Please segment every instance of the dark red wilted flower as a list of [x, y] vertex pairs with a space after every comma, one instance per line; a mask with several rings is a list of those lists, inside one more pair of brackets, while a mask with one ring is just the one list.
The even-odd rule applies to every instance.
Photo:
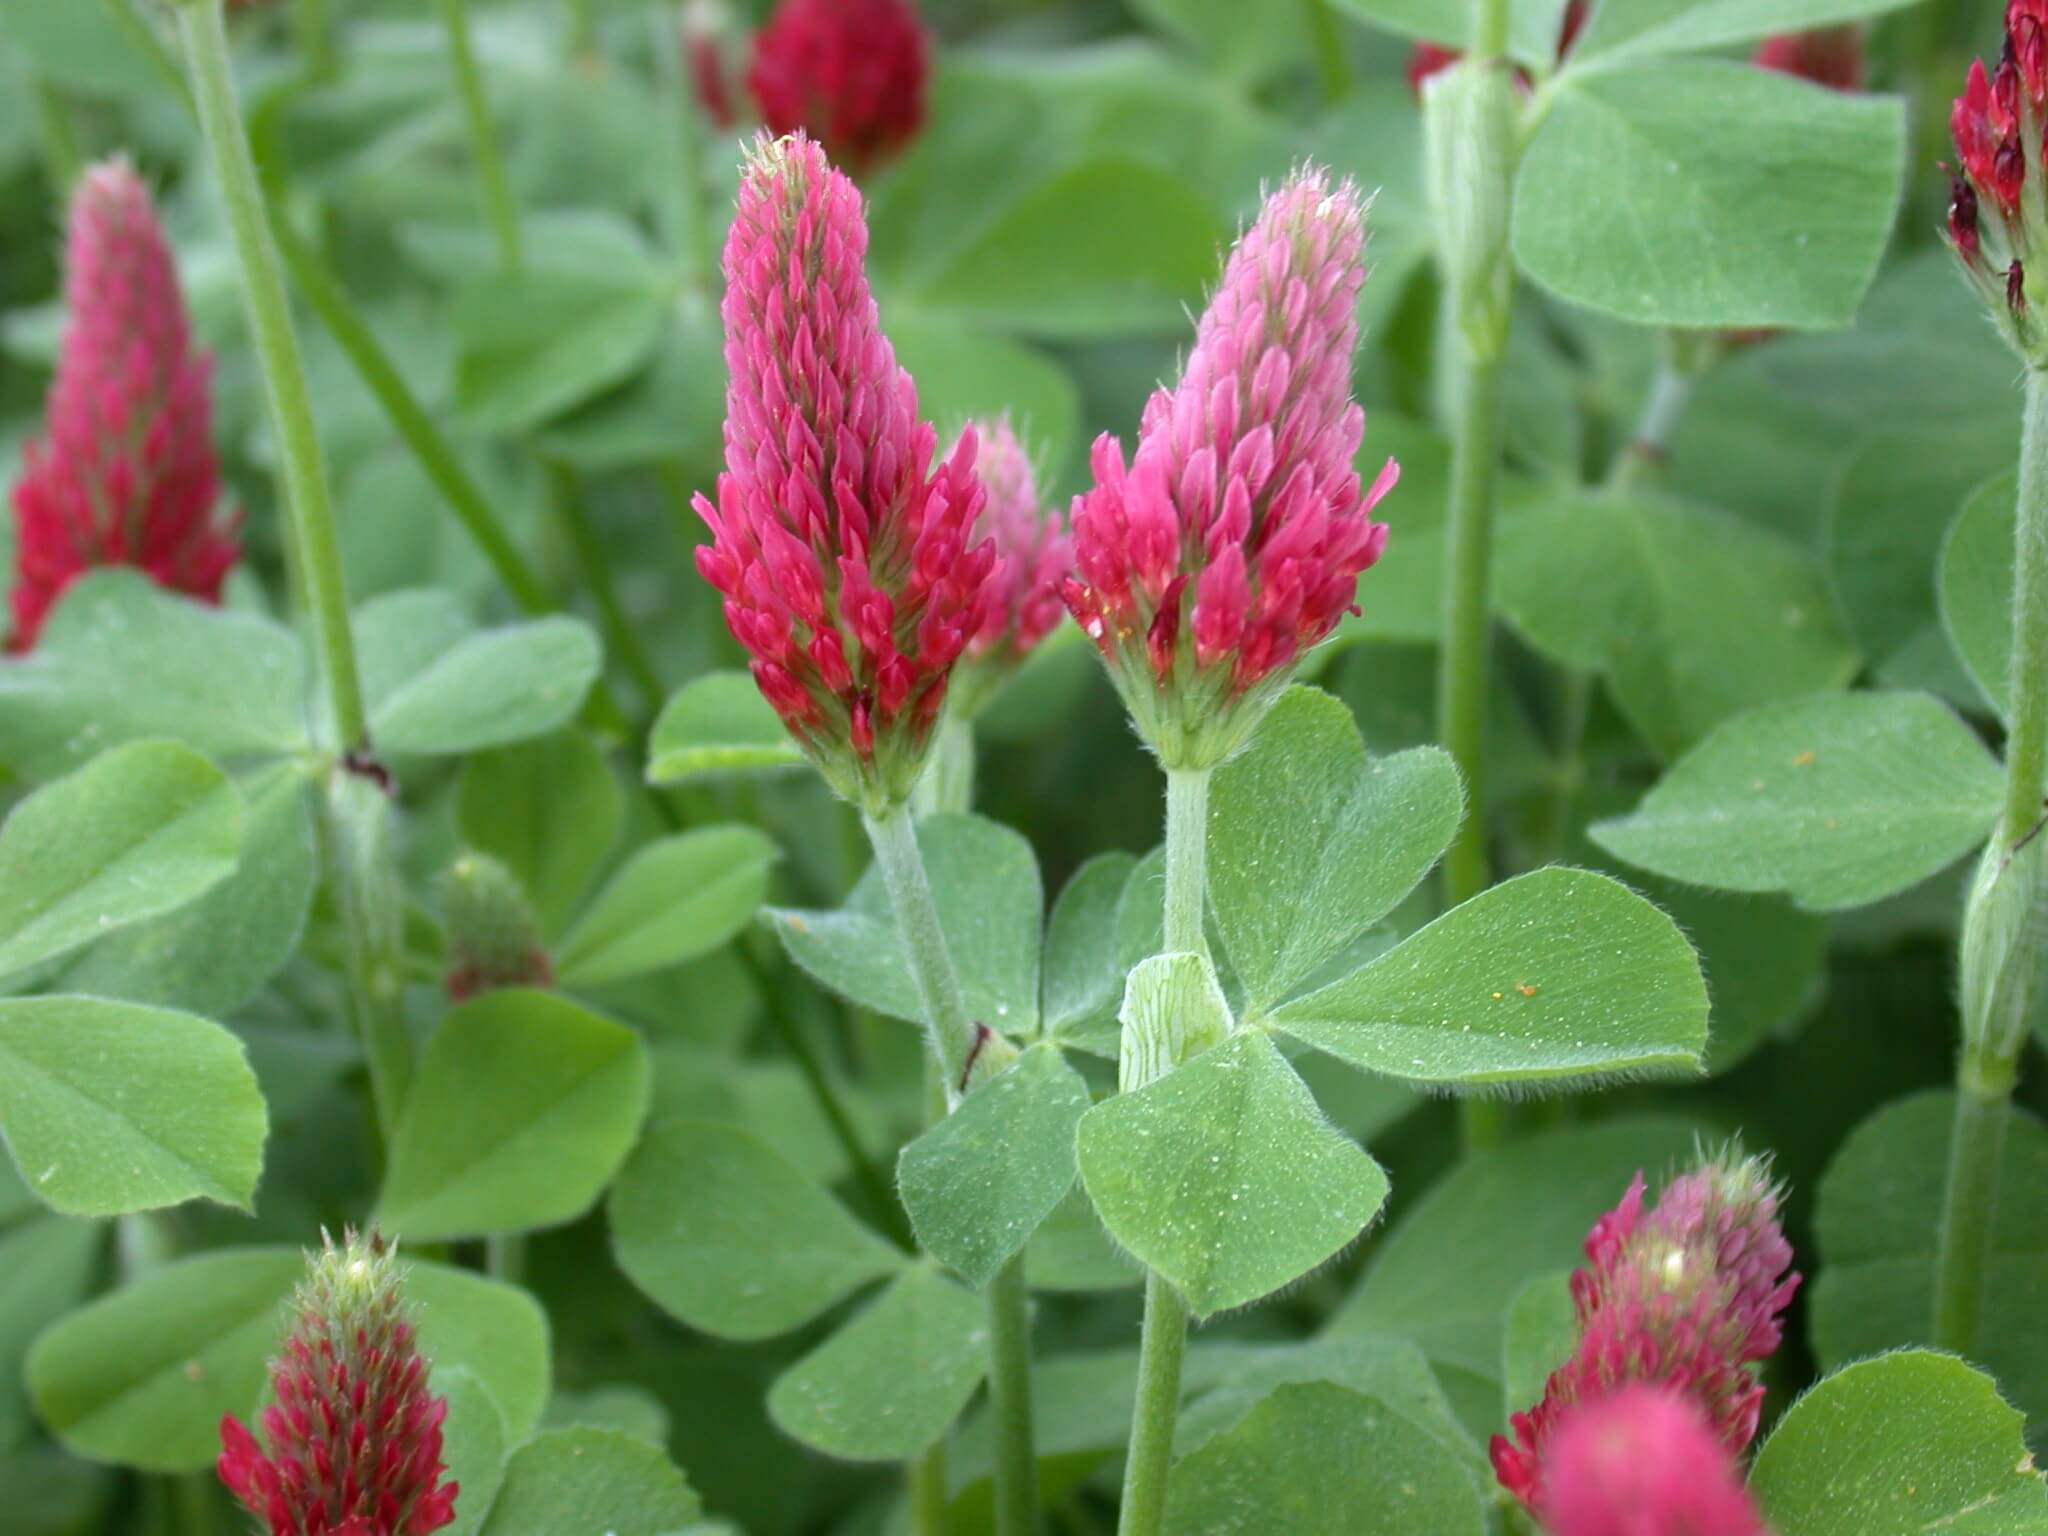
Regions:
[[464, 850], [448, 868], [441, 883], [441, 905], [445, 923], [449, 961], [446, 984], [450, 997], [459, 1002], [488, 991], [513, 987], [550, 988], [554, 972], [531, 907], [515, 875], [500, 861], [473, 850]]
[[47, 405], [46, 434], [26, 446], [23, 475], [13, 493], [18, 549], [10, 649], [30, 649], [51, 606], [77, 577], [97, 566], [134, 565], [167, 588], [217, 602], [224, 578], [240, 554], [230, 526], [214, 519], [221, 486], [210, 435], [210, 359], [194, 350], [170, 252], [146, 188], [129, 163], [116, 159], [86, 171], [72, 199], [65, 255], [66, 331]]
[[1782, 1337], [1781, 1315], [1801, 1280], [1790, 1268], [1793, 1253], [1776, 1219], [1781, 1196], [1762, 1160], [1729, 1155], [1710, 1160], [1671, 1181], [1652, 1210], [1644, 1211], [1644, 1180], [1638, 1172], [1618, 1208], [1597, 1220], [1584, 1246], [1591, 1266], [1574, 1271], [1570, 1282], [1580, 1337], [1571, 1358], [1549, 1377], [1541, 1402], [1510, 1419], [1515, 1439], [1495, 1435], [1491, 1458], [1501, 1484], [1541, 1514], [1545, 1511], [1550, 1449], [1560, 1421], [1576, 1406], [1644, 1382], [1676, 1390], [1699, 1412], [1726, 1453], [1739, 1456], [1755, 1435], [1764, 1392], [1753, 1366], [1774, 1352]]
[[1754, 53], [1753, 62], [1762, 68], [1795, 76], [1844, 92], [1862, 89], [1864, 64], [1861, 29], [1846, 25], [1773, 35], [1765, 40]]
[[1578, 1405], [1560, 1419], [1546, 1459], [1544, 1525], [1550, 1536], [1767, 1536], [1763, 1523], [1743, 1484], [1735, 1458], [1716, 1437], [1698, 1409], [1683, 1393], [1671, 1388], [1636, 1385]]
[[291, 1331], [269, 1369], [273, 1402], [260, 1414], [260, 1438], [231, 1414], [222, 1419], [223, 1452], [216, 1464], [220, 1478], [272, 1536], [423, 1536], [453, 1522], [458, 1485], [442, 1482], [443, 1423], [448, 1402], [429, 1391], [394, 1252], [381, 1236], [350, 1231], [339, 1246], [325, 1236], [293, 1298]]
[[2025, 196], [2030, 179], [2041, 186], [2044, 128], [2048, 128], [2048, 0], [2007, 0], [2004, 44], [1996, 68], [1988, 71], [1982, 59], [1973, 62], [1962, 94], [1953, 101], [1949, 124], [1958, 160], [1945, 233], [1969, 280], [2015, 350], [2036, 365], [2048, 362], [2048, 332], [2043, 331], [2027, 299], [2029, 264], [2038, 267], [2048, 227], [2044, 227], [2043, 198]]
[[[1463, 56], [1460, 50], [1429, 42], [1417, 42], [1404, 73], [1410, 90], [1419, 97], [1424, 81], [1456, 63]], [[1569, 0], [1562, 13], [1556, 57], [1561, 62], [1573, 46], [1587, 19], [1589, 0]], [[1524, 85], [1529, 82], [1526, 73], [1518, 70], [1518, 77]]]
[[1144, 409], [1135, 457], [1127, 469], [1121, 442], [1106, 433], [1093, 446], [1094, 487], [1073, 505], [1076, 570], [1063, 587], [1067, 606], [1101, 653], [1142, 734], [1169, 766], [1198, 767], [1220, 761], [1242, 741], [1303, 652], [1325, 638], [1354, 603], [1357, 578], [1378, 559], [1388, 531], [1369, 515], [1399, 475], [1391, 458], [1367, 491], [1355, 468], [1365, 414], [1351, 397], [1357, 297], [1364, 278], [1365, 206], [1351, 183], [1333, 186], [1321, 168], [1298, 171], [1272, 196], [1233, 250], [1177, 386], [1155, 392]]
[[923, 126], [930, 61], [928, 37], [911, 0], [782, 0], [755, 38], [746, 83], [767, 128], [777, 136], [804, 130], [857, 175], [864, 174], [899, 151]]
[[760, 690], [839, 793], [874, 811], [905, 800], [914, 784], [955, 663], [986, 624], [995, 601], [996, 541], [976, 534], [986, 495], [974, 469], [979, 439], [971, 428], [935, 467], [936, 429], [919, 417], [915, 387], [882, 331], [863, 267], [867, 236], [859, 192], [802, 133], [758, 142], [743, 176], [726, 250], [727, 472], [719, 478], [716, 505], [700, 494], [694, 503], [715, 537], [696, 552], [699, 572], [724, 595], [726, 623], [749, 653]]
[[728, 130], [739, 121], [734, 96], [734, 83], [738, 77], [737, 63], [730, 54], [734, 28], [724, 0], [684, 0], [680, 15], [680, 33], [688, 77], [698, 103], [715, 127]]

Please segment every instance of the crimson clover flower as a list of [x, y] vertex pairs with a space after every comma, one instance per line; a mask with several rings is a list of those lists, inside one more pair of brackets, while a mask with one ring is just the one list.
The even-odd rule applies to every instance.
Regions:
[[448, 1401], [430, 1392], [394, 1251], [380, 1236], [350, 1231], [339, 1245], [325, 1236], [292, 1300], [292, 1328], [269, 1370], [273, 1401], [260, 1414], [260, 1436], [229, 1414], [220, 1425], [224, 1448], [216, 1466], [223, 1482], [273, 1536], [424, 1536], [454, 1521], [458, 1484], [442, 1481], [443, 1424]]
[[2028, 292], [2029, 262], [2038, 270], [2048, 231], [2048, 185], [2043, 182], [2043, 137], [2048, 111], [2048, 0], [2008, 0], [2003, 48], [1995, 70], [1987, 70], [1982, 58], [1972, 62], [1963, 94], [1953, 101], [1950, 123], [1957, 160], [1946, 230], [1948, 242], [2011, 346], [2034, 366], [2048, 365], [2048, 334], [2036, 316]]
[[1633, 1385], [1577, 1405], [1559, 1421], [1546, 1460], [1544, 1520], [1549, 1536], [1766, 1536], [1766, 1529], [1742, 1482], [1737, 1462], [1686, 1394], [1669, 1386]]
[[812, 138], [800, 134], [758, 142], [744, 175], [726, 251], [727, 471], [718, 480], [716, 503], [699, 494], [694, 504], [714, 536], [696, 555], [698, 570], [724, 597], [727, 626], [752, 657], [751, 670], [762, 693], [837, 792], [876, 814], [907, 799], [921, 768], [955, 663], [988, 625], [996, 594], [997, 541], [977, 533], [986, 494], [975, 471], [978, 437], [970, 427], [946, 458], [934, 464], [936, 429], [919, 416], [915, 387], [884, 336], [863, 267], [867, 236], [859, 192]]
[[1864, 62], [1861, 30], [1851, 24], [1778, 34], [1766, 38], [1753, 54], [1752, 62], [1762, 68], [1803, 78], [1839, 91], [1857, 91], [1863, 86]]
[[930, 61], [927, 35], [911, 0], [783, 0], [755, 36], [745, 83], [770, 133], [786, 135], [802, 130], [824, 144], [834, 158], [860, 176], [897, 153], [916, 135], [924, 122]]
[[18, 545], [10, 649], [31, 649], [48, 612], [73, 581], [94, 567], [135, 565], [162, 586], [213, 603], [239, 554], [231, 523], [215, 520], [222, 487], [210, 435], [210, 359], [194, 350], [170, 251], [146, 187], [130, 164], [117, 158], [85, 172], [71, 201], [65, 251], [64, 299], [68, 321], [47, 405], [46, 432], [26, 446], [23, 475], [12, 493]]
[[1357, 577], [1379, 558], [1388, 530], [1369, 515], [1399, 476], [1391, 458], [1366, 490], [1355, 466], [1365, 415], [1350, 394], [1358, 293], [1364, 279], [1365, 207], [1355, 187], [1311, 166], [1299, 170], [1272, 196], [1233, 250], [1177, 386], [1157, 390], [1144, 409], [1135, 456], [1127, 466], [1121, 442], [1105, 433], [1092, 448], [1095, 486], [1074, 503], [1075, 572], [1063, 586], [1067, 606], [1100, 652], [1142, 735], [1168, 767], [1211, 767], [1240, 745], [1306, 650], [1325, 638], [1354, 603]]
[[1579, 1334], [1573, 1355], [1549, 1377], [1541, 1402], [1510, 1419], [1515, 1438], [1492, 1437], [1491, 1459], [1502, 1485], [1540, 1514], [1546, 1513], [1550, 1452], [1561, 1421], [1577, 1406], [1643, 1383], [1672, 1389], [1692, 1405], [1729, 1456], [1739, 1455], [1755, 1436], [1765, 1391], [1753, 1367], [1776, 1350], [1782, 1336], [1781, 1315], [1801, 1280], [1790, 1268], [1793, 1254], [1777, 1219], [1781, 1196], [1763, 1160], [1730, 1155], [1712, 1159], [1673, 1180], [1652, 1209], [1644, 1211], [1644, 1179], [1639, 1171], [1619, 1206], [1597, 1221], [1584, 1245], [1591, 1266], [1573, 1271], [1571, 1288]]
[[986, 491], [986, 504], [975, 533], [993, 540], [996, 559], [990, 581], [993, 597], [981, 628], [971, 637], [953, 689], [953, 709], [969, 717], [994, 694], [996, 686], [1037, 648], [1065, 614], [1060, 589], [1073, 560], [1073, 540], [1059, 511], [1041, 502], [1030, 457], [1007, 418], [972, 421], [967, 428], [979, 439], [977, 470]]

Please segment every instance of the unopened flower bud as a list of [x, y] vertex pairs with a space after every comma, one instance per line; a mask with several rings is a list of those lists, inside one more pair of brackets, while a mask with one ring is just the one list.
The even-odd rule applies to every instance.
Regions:
[[1694, 1408], [1729, 1455], [1739, 1455], [1755, 1436], [1764, 1394], [1754, 1366], [1774, 1352], [1782, 1338], [1782, 1315], [1800, 1281], [1777, 1217], [1781, 1196], [1763, 1161], [1730, 1153], [1705, 1162], [1671, 1181], [1652, 1210], [1644, 1211], [1644, 1180], [1638, 1172], [1620, 1206], [1597, 1221], [1584, 1246], [1590, 1264], [1570, 1277], [1579, 1337], [1572, 1356], [1549, 1377], [1541, 1402], [1510, 1419], [1515, 1438], [1495, 1435], [1490, 1455], [1502, 1485], [1540, 1513], [1545, 1509], [1548, 1458], [1560, 1421], [1577, 1406], [1645, 1382], [1675, 1391]]
[[502, 863], [482, 853], [466, 850], [452, 863], [442, 879], [440, 893], [448, 946], [447, 991], [455, 1001], [505, 987], [549, 987], [554, 975], [529, 902], [516, 877]]
[[339, 1245], [325, 1237], [291, 1303], [292, 1327], [269, 1371], [272, 1397], [254, 1432], [233, 1415], [224, 1416], [218, 1472], [223, 1482], [272, 1536], [424, 1536], [454, 1521], [458, 1484], [442, 1481], [445, 1398], [432, 1395], [403, 1292], [403, 1276], [391, 1247], [375, 1232], [363, 1237], [350, 1231]]
[[1761, 68], [1802, 78], [1839, 91], [1850, 92], [1862, 89], [1864, 72], [1862, 36], [1857, 26], [1845, 25], [1778, 34], [1766, 38], [1753, 54], [1753, 62]]
[[989, 621], [997, 556], [995, 540], [977, 533], [986, 493], [975, 471], [978, 440], [971, 428], [935, 466], [936, 430], [918, 415], [916, 389], [884, 335], [863, 267], [867, 233], [858, 191], [809, 137], [760, 140], [744, 173], [726, 251], [727, 471], [718, 481], [716, 504], [700, 495], [694, 503], [715, 537], [696, 552], [699, 572], [724, 596], [727, 627], [752, 656], [752, 674], [765, 697], [837, 792], [877, 816], [907, 799], [919, 775], [955, 664]]
[[49, 610], [74, 580], [95, 566], [132, 565], [166, 588], [213, 603], [240, 552], [229, 521], [215, 519], [222, 486], [210, 436], [210, 359], [193, 348], [172, 258], [146, 187], [126, 160], [113, 160], [91, 168], [81, 178], [71, 204], [65, 254], [66, 330], [47, 404], [46, 433], [26, 446], [22, 478], [14, 489], [17, 570], [12, 596], [12, 650], [30, 649]]
[[803, 131], [824, 144], [834, 158], [862, 175], [901, 150], [923, 125], [929, 69], [929, 41], [911, 0], [783, 0], [756, 36], [746, 82], [766, 127], [777, 136]]
[[1767, 1536], [1763, 1522], [1744, 1487], [1735, 1458], [1716, 1437], [1696, 1406], [1675, 1389], [1638, 1384], [1576, 1406], [1559, 1421], [1545, 1467], [1544, 1527], [1551, 1536]]
[[1170, 769], [1212, 767], [1241, 745], [1306, 650], [1323, 640], [1354, 605], [1357, 579], [1380, 555], [1388, 530], [1369, 515], [1399, 475], [1392, 459], [1365, 490], [1355, 467], [1365, 416], [1351, 396], [1357, 294], [1364, 279], [1365, 207], [1355, 188], [1308, 166], [1272, 195], [1233, 251], [1177, 386], [1154, 393], [1143, 412], [1136, 456], [1127, 466], [1122, 445], [1106, 433], [1093, 447], [1096, 486], [1074, 504], [1075, 572], [1064, 585], [1066, 604], [1101, 654], [1141, 734]]

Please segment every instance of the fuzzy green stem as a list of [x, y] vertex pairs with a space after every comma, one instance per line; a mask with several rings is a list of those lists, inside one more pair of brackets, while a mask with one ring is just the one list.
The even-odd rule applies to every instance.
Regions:
[[59, 91], [46, 80], [36, 76], [30, 81], [29, 94], [37, 142], [51, 189], [60, 201], [68, 196], [83, 167], [84, 159], [68, 105]]
[[925, 1453], [909, 1462], [907, 1468], [911, 1536], [946, 1536], [949, 1527], [948, 1510], [947, 1441], [943, 1438]]
[[1207, 953], [1204, 916], [1206, 885], [1206, 839], [1209, 769], [1167, 769], [1167, 802], [1165, 851], [1163, 937], [1164, 952]]
[[2007, 1073], [2001, 1086], [1997, 1080], [1977, 1086], [1961, 1086], [1956, 1101], [1937, 1250], [1933, 1341], [1938, 1347], [1975, 1358], [1980, 1345], [1985, 1274], [1991, 1257], [2013, 1078]]
[[149, 64], [160, 80], [189, 109], [196, 110], [192, 87], [183, 69], [154, 24], [135, 7], [134, 0], [101, 0], [102, 7], [124, 37]]
[[346, 752], [366, 752], [370, 744], [356, 662], [334, 509], [300, 349], [284, 281], [234, 88], [221, 0], [187, 0], [180, 8], [180, 22], [203, 134], [210, 149], [242, 271], [242, 290], [283, 468], [291, 538], [322, 661], [322, 669], [341, 748]]
[[1510, 34], [1510, 0], [1473, 0], [1471, 13], [1470, 50], [1471, 57], [1482, 59], [1495, 57], [1506, 53]]
[[[1158, 1536], [1163, 1528], [1165, 1493], [1180, 1400], [1187, 1327], [1187, 1308], [1171, 1283], [1156, 1273], [1147, 1273], [1138, 1378], [1119, 1524], [1119, 1536]], [[1210, 770], [1167, 769], [1163, 944], [1165, 953], [1207, 953], [1205, 923], [1207, 800]], [[1133, 1081], [1126, 1089], [1144, 1087]]]
[[972, 723], [949, 708], [943, 713], [931, 743], [927, 764], [913, 794], [913, 811], [920, 817], [938, 814], [964, 814], [972, 808], [975, 776], [975, 743]]
[[349, 1005], [365, 1052], [378, 1124], [386, 1150], [393, 1144], [410, 1084], [414, 1054], [403, 1012], [404, 975], [403, 899], [392, 841], [392, 805], [386, 790], [376, 780], [337, 764], [332, 772], [321, 827], [328, 883], [343, 920]]
[[473, 49], [466, 0], [439, 0], [452, 70], [465, 115], [473, 156], [488, 219], [498, 246], [501, 265], [508, 271], [518, 271], [524, 263], [519, 211], [507, 180], [486, 92]]
[[1164, 1528], [1166, 1486], [1179, 1407], [1187, 1327], [1186, 1306], [1171, 1284], [1156, 1273], [1147, 1273], [1138, 1380], [1118, 1530], [1120, 1536], [1159, 1536]]
[[909, 809], [897, 804], [878, 815], [863, 812], [863, 821], [884, 879], [927, 1024], [927, 1042], [942, 1071], [949, 1104], [959, 1102], [977, 1042], [977, 1029], [969, 1015], [932, 896]]
[[645, 714], [651, 719], [665, 701], [664, 687], [643, 639], [626, 612], [611, 561], [588, 509], [585, 484], [580, 473], [567, 464], [550, 458], [543, 465], [549, 488], [549, 499], [598, 613], [608, 653], [618, 658], [642, 698]]
[[995, 1529], [998, 1536], [1032, 1536], [1039, 1529], [1039, 1488], [1030, 1384], [1030, 1315], [1024, 1256], [1020, 1253], [1003, 1266], [990, 1284], [987, 1297], [990, 1332], [990, 1388], [995, 1437]]
[[2044, 780], [2048, 778], [2048, 371], [2031, 370], [2027, 377], [2018, 485], [2013, 572], [2013, 636], [2005, 807], [1966, 907], [1962, 939], [1963, 1044], [1958, 1075], [1958, 1098], [1937, 1241], [1934, 1332], [1937, 1345], [1971, 1356], [1979, 1347], [1985, 1273], [1990, 1263], [2010, 1097], [2016, 1081], [2038, 944], [2035, 910], [2039, 899]]
[[1461, 416], [1454, 441], [1449, 510], [1449, 569], [1446, 583], [1438, 686], [1439, 736], [1459, 767], [1466, 787], [1467, 813], [1443, 863], [1443, 893], [1447, 909], [1478, 895], [1490, 883], [1484, 763], [1491, 629], [1489, 594], [1495, 494], [1501, 450], [1501, 358], [1473, 360], [1465, 376]]
[[1333, 105], [1349, 95], [1352, 85], [1352, 70], [1345, 46], [1344, 35], [1329, 0], [1301, 0], [1305, 21], [1312, 47], [1319, 84], [1326, 100]]

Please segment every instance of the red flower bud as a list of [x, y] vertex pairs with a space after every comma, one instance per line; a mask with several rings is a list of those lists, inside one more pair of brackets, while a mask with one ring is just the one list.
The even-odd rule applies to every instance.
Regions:
[[930, 46], [911, 0], [783, 0], [756, 36], [746, 82], [768, 130], [779, 136], [803, 130], [824, 144], [833, 157], [860, 175], [897, 153], [921, 128], [925, 113]]
[[727, 467], [714, 502], [700, 495], [694, 503], [715, 537], [696, 554], [699, 572], [724, 595], [727, 626], [751, 655], [760, 690], [839, 793], [873, 810], [903, 800], [914, 785], [953, 666], [996, 607], [997, 542], [978, 530], [986, 494], [974, 470], [979, 440], [971, 428], [935, 467], [935, 428], [918, 416], [915, 388], [882, 332], [863, 266], [867, 235], [859, 192], [802, 133], [759, 143], [744, 173], [726, 251]]
[[1219, 762], [1241, 740], [1303, 652], [1325, 638], [1353, 604], [1357, 577], [1377, 560], [1387, 533], [1369, 514], [1398, 476], [1391, 459], [1368, 490], [1354, 467], [1365, 424], [1349, 385], [1365, 235], [1363, 205], [1352, 185], [1332, 187], [1319, 169], [1306, 168], [1273, 195], [1234, 249], [1177, 386], [1154, 393], [1143, 414], [1137, 453], [1127, 468], [1121, 444], [1107, 434], [1094, 445], [1095, 486], [1073, 508], [1076, 574], [1063, 589], [1070, 610], [1101, 651], [1145, 738], [1174, 766]]
[[1856, 91], [1862, 88], [1864, 71], [1862, 40], [1858, 27], [1840, 26], [1773, 35], [1765, 40], [1753, 54], [1753, 62], [1762, 68], [1797, 76], [1840, 91]]
[[1551, 1448], [1561, 1420], [1576, 1406], [1645, 1382], [1670, 1389], [1691, 1404], [1729, 1455], [1739, 1455], [1755, 1435], [1764, 1392], [1752, 1366], [1774, 1352], [1782, 1337], [1781, 1317], [1801, 1279], [1789, 1270], [1793, 1254], [1776, 1219], [1780, 1196], [1761, 1160], [1724, 1158], [1703, 1165], [1673, 1180], [1652, 1210], [1643, 1211], [1644, 1181], [1638, 1172], [1620, 1206], [1597, 1221], [1584, 1246], [1591, 1266], [1574, 1271], [1570, 1282], [1580, 1337], [1571, 1358], [1549, 1377], [1541, 1402], [1510, 1419], [1515, 1438], [1495, 1435], [1490, 1454], [1501, 1483], [1539, 1513], [1545, 1512]]
[[380, 1236], [348, 1233], [339, 1247], [323, 1236], [323, 1252], [313, 1257], [292, 1302], [293, 1328], [269, 1368], [273, 1401], [260, 1416], [260, 1437], [231, 1414], [223, 1418], [219, 1478], [272, 1536], [424, 1536], [453, 1522], [458, 1485], [442, 1482], [442, 1428], [448, 1401], [429, 1392], [394, 1253]]
[[83, 176], [71, 204], [65, 261], [67, 328], [48, 400], [46, 434], [26, 447], [24, 472], [12, 496], [18, 537], [11, 649], [30, 648], [49, 609], [74, 579], [96, 566], [133, 565], [167, 588], [213, 603], [240, 553], [231, 529], [214, 519], [221, 486], [210, 435], [210, 359], [194, 351], [170, 253], [145, 186], [125, 160], [96, 165]]
[[1734, 1457], [1717, 1439], [1697, 1408], [1682, 1394], [1666, 1387], [1632, 1386], [1575, 1407], [1559, 1421], [1545, 1464], [1544, 1524], [1552, 1536], [1767, 1536], [1763, 1522], [1744, 1488]]

